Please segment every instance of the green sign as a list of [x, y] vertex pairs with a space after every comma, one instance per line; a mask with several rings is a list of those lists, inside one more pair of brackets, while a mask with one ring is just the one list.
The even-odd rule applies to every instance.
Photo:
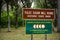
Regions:
[[50, 20], [26, 20], [26, 34], [51, 34], [52, 32], [52, 21]]

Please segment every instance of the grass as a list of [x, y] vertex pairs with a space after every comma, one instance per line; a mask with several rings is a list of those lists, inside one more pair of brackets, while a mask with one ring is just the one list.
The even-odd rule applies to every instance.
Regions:
[[[21, 27], [17, 29], [13, 28], [11, 28], [11, 32], [7, 32], [8, 29], [7, 28], [1, 29], [0, 36], [0, 40], [30, 40], [31, 35], [28, 35], [24, 32], [26, 32], [25, 29], [25, 27]], [[46, 39], [51, 40], [60, 40], [60, 33], [54, 33], [54, 32], [51, 34], [46, 35], [49, 37]], [[45, 34], [34, 34], [33, 36], [33, 40], [45, 40]]]

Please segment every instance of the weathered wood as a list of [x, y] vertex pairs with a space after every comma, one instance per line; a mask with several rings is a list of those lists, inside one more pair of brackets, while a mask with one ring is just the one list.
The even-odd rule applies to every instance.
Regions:
[[31, 34], [31, 40], [33, 40], [33, 34]]
[[45, 40], [49, 40], [47, 38], [47, 34], [45, 34]]

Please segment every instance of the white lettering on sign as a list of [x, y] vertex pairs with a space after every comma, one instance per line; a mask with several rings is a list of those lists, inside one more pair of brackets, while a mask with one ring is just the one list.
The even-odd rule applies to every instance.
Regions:
[[31, 11], [26, 11], [23, 13], [27, 14], [31, 14], [33, 12]]
[[45, 15], [47, 13], [45, 12], [41, 12], [41, 14]]
[[45, 27], [45, 25], [43, 24], [35, 24], [34, 23], [33, 28], [40, 28], [44, 29]]
[[53, 15], [53, 12], [47, 12], [47, 15]]
[[44, 16], [47, 18], [48, 18], [52, 17], [49, 15]]
[[44, 15], [37, 15], [39, 16], [37, 17], [44, 18]]
[[52, 20], [50, 19], [54, 20], [55, 15], [54, 17], [54, 8], [53, 10], [51, 9], [31, 9], [27, 8], [25, 9], [24, 7], [23, 11], [23, 15], [22, 16], [25, 20], [28, 19], [38, 19], [40, 20], [43, 19], [41, 20], [46, 19]]
[[37, 15], [27, 15], [27, 17], [37, 17]]
[[33, 11], [33, 14], [40, 14], [40, 12], [37, 12]]

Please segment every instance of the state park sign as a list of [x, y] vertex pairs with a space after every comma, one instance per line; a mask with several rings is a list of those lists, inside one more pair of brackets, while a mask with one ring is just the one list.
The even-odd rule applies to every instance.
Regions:
[[26, 20], [26, 34], [51, 34], [52, 32], [52, 20]]
[[53, 20], [54, 18], [54, 9], [35, 9], [27, 8], [23, 8], [23, 12], [22, 15], [23, 19], [27, 20], [28, 18], [28, 20], [33, 19], [37, 19], [41, 20], [42, 19]]
[[23, 8], [22, 14], [22, 18], [27, 22], [25, 22], [26, 26], [26, 34], [51, 34], [52, 32], [52, 21], [54, 20], [55, 14], [53, 13], [55, 13], [54, 9], [35, 9], [27, 8]]

